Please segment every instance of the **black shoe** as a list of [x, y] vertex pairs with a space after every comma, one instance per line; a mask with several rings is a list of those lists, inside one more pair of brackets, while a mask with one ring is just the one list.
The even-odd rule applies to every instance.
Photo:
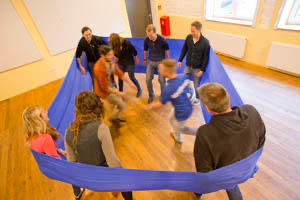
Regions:
[[75, 196], [75, 200], [80, 200], [85, 190], [84, 188], [83, 188], [78, 196]]
[[138, 98], [139, 97], [142, 95], [142, 90], [138, 90], [136, 97]]
[[119, 118], [117, 119], [110, 120], [111, 122], [116, 123], [124, 123], [127, 121], [125, 119]]
[[153, 102], [154, 98], [154, 96], [150, 97], [149, 96], [148, 103], [149, 104], [151, 104]]

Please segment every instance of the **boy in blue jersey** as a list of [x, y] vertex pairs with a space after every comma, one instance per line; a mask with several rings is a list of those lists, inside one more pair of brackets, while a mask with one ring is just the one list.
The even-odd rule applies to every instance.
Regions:
[[164, 59], [159, 66], [159, 71], [164, 77], [168, 79], [167, 84], [163, 89], [161, 96], [160, 101], [153, 103], [149, 105], [149, 110], [155, 109], [163, 107], [166, 103], [170, 101], [174, 107], [174, 111], [171, 112], [170, 121], [171, 126], [174, 130], [171, 135], [174, 140], [179, 143], [182, 143], [181, 133], [192, 135], [195, 135], [198, 129], [186, 126], [185, 125], [188, 119], [192, 115], [193, 109], [192, 104], [188, 95], [193, 87], [192, 83], [189, 79], [188, 75], [183, 74], [179, 75], [176, 74], [176, 62], [171, 59]]

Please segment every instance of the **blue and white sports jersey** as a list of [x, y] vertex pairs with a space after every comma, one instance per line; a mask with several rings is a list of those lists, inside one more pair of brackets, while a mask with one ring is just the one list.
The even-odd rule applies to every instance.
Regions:
[[160, 100], [162, 104], [166, 104], [169, 100], [171, 102], [174, 107], [175, 111], [175, 116], [178, 121], [184, 121], [188, 119], [191, 116], [193, 109], [191, 102], [187, 95], [190, 91], [189, 87], [190, 83], [190, 81], [188, 76], [184, 74], [179, 74], [176, 78], [168, 80], [167, 84], [163, 89], [162, 94]]

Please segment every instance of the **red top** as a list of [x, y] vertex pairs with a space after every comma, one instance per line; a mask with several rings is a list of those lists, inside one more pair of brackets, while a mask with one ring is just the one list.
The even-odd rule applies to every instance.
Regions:
[[43, 134], [41, 135], [40, 135], [36, 138], [32, 139], [31, 144], [31, 148], [35, 151], [41, 153], [61, 159], [57, 152], [56, 144], [55, 142], [49, 134]]

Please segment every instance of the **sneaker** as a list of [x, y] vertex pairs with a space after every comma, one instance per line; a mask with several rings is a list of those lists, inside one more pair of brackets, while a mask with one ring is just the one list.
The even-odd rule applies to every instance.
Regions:
[[175, 136], [174, 133], [171, 133], [170, 135], [171, 137], [175, 142], [176, 143], [182, 144], [182, 140], [181, 135]]
[[142, 90], [138, 90], [136, 97], [139, 98], [142, 94]]
[[84, 188], [81, 188], [80, 194], [77, 196], [75, 196], [75, 200], [80, 200], [85, 190]]
[[196, 105], [200, 105], [200, 101], [201, 100], [197, 99], [195, 100], [194, 100], [193, 104]]
[[149, 96], [148, 103], [149, 104], [151, 104], [153, 102], [154, 98], [154, 96], [150, 97]]
[[125, 123], [126, 121], [126, 120], [122, 118], [117, 118], [119, 119], [111, 119], [109, 120], [113, 123]]

